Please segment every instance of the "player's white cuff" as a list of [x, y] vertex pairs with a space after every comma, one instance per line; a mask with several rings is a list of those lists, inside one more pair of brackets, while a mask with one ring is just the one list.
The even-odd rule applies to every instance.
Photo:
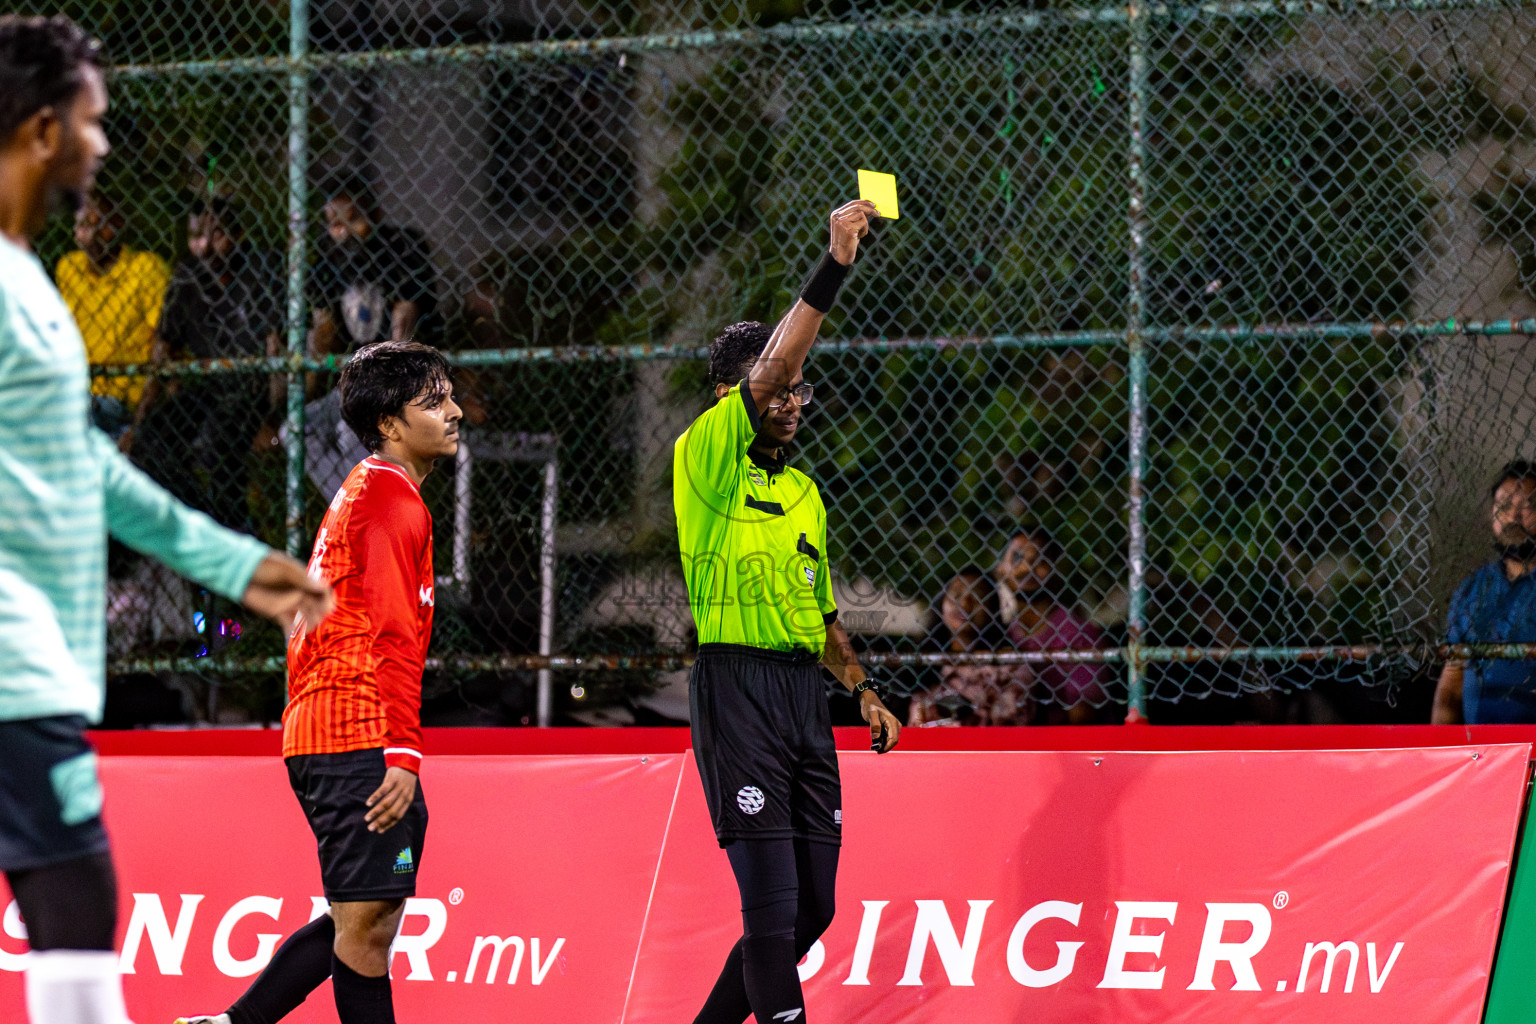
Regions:
[[387, 767], [401, 767], [419, 774], [419, 769], [422, 758], [422, 754], [414, 748], [402, 747], [386, 747], [384, 751], [384, 756]]

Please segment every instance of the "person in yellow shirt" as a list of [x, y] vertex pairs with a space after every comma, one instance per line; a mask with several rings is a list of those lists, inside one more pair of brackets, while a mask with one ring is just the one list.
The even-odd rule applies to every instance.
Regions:
[[[154, 342], [170, 273], [166, 262], [156, 254], [122, 245], [124, 218], [111, 198], [97, 192], [78, 211], [73, 232], [79, 249], [60, 258], [56, 268], [57, 284], [83, 335], [90, 363], [144, 363], [153, 360]], [[118, 438], [130, 427], [130, 416], [144, 394], [145, 379], [141, 377], [95, 377], [92, 381], [92, 414], [96, 424]]]

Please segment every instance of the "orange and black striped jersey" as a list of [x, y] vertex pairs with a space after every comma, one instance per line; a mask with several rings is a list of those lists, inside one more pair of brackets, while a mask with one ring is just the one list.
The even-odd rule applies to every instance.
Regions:
[[433, 621], [433, 571], [432, 520], [415, 484], [402, 468], [372, 455], [354, 467], [330, 505], [317, 535], [309, 572], [330, 581], [336, 597], [335, 609], [314, 632], [306, 634], [298, 625], [290, 635], [287, 654], [289, 704], [284, 713], [283, 757], [383, 747], [387, 764], [419, 772], [421, 757], [420, 703], [421, 679]]

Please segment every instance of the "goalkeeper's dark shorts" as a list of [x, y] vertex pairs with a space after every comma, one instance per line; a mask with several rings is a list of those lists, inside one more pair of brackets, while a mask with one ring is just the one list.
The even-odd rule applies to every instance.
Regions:
[[732, 644], [702, 644], [689, 678], [693, 749], [715, 831], [721, 846], [738, 839], [802, 838], [840, 845], [842, 821], [841, 787], [825, 683], [815, 656], [809, 652], [783, 652]]

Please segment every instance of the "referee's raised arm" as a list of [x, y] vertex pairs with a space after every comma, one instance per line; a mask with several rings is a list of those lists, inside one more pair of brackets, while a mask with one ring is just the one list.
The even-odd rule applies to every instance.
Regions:
[[816, 338], [825, 315], [832, 308], [838, 289], [855, 259], [860, 239], [869, 234], [870, 219], [879, 216], [874, 204], [866, 200], [855, 200], [840, 207], [831, 213], [829, 246], [803, 287], [800, 296], [776, 326], [763, 352], [748, 374], [748, 386], [759, 414], [765, 412], [771, 399], [785, 389], [800, 373], [807, 354]]

